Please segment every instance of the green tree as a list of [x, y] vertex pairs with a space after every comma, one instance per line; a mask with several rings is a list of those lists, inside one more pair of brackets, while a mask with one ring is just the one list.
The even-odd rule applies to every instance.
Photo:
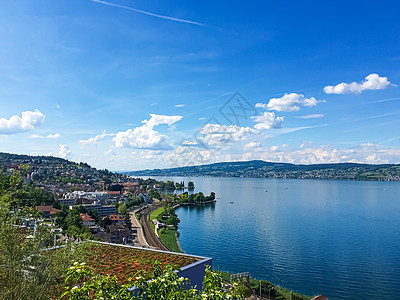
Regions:
[[166, 190], [175, 190], [175, 185], [173, 181], [169, 181], [169, 179], [166, 183]]
[[125, 204], [121, 204], [123, 205], [119, 205], [118, 208], [118, 212], [123, 215], [126, 215], [127, 213], [127, 205]]
[[72, 208], [74, 209], [71, 209], [65, 219], [66, 224], [68, 228], [72, 226], [76, 226], [76, 227], [80, 228], [83, 226], [81, 216], [80, 218], [80, 213], [77, 208]]
[[189, 190], [193, 190], [195, 188], [194, 184], [195, 183], [191, 181], [189, 182], [188, 183], [188, 188]]
[[180, 219], [176, 216], [178, 215], [173, 214], [171, 215], [170, 215], [166, 222], [168, 225], [172, 225], [176, 228], [178, 225], [180, 221]]
[[201, 192], [200, 192], [196, 194], [194, 200], [197, 203], [201, 203], [205, 201], [205, 197], [203, 193]]
[[[97, 275], [83, 263], [75, 262], [73, 266], [68, 269], [67, 273], [66, 282], [68, 284], [67, 291], [62, 295], [68, 299], [80, 299], [84, 300], [95, 299], [107, 299], [126, 300], [130, 299], [147, 300], [171, 300], [190, 299], [195, 300], [208, 299], [212, 300], [243, 299], [243, 289], [240, 289], [238, 283], [233, 283], [233, 288], [227, 288], [219, 274], [212, 271], [208, 268], [206, 269], [203, 284], [203, 290], [200, 292], [194, 288], [190, 288], [190, 282], [187, 278], [179, 277], [175, 271], [174, 266], [166, 265], [163, 270], [160, 263], [157, 260], [154, 264], [154, 270], [150, 277], [150, 281], [143, 271], [139, 271], [132, 279], [130, 284], [120, 284], [115, 276], [109, 276]], [[134, 285], [137, 291], [130, 291]]]
[[54, 291], [51, 287], [59, 283], [58, 279], [62, 276], [72, 257], [69, 246], [63, 251], [59, 251], [56, 256], [53, 252], [43, 252], [41, 247], [48, 246], [52, 242], [48, 229], [39, 224], [35, 235], [29, 232], [25, 232], [21, 228], [10, 225], [15, 222], [14, 216], [11, 216], [9, 209], [9, 204], [0, 201], [0, 299], [20, 299], [33, 300], [50, 299]]

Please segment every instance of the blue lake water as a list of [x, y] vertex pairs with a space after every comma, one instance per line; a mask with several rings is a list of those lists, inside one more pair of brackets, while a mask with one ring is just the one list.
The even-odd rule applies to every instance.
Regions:
[[[182, 207], [176, 210], [181, 222], [179, 226], [179, 241], [182, 249], [187, 253], [213, 257], [214, 268], [234, 272], [249, 272], [255, 278], [265, 279], [289, 289], [309, 295], [324, 293], [330, 300], [345, 299], [400, 299], [400, 182], [373, 182], [237, 178], [194, 178], [170, 177], [169, 180], [188, 182], [190, 180], [195, 182], [195, 192], [201, 191], [207, 195], [212, 191], [216, 192], [217, 201], [215, 205], [196, 207]], [[166, 180], [167, 178], [153, 177]]]

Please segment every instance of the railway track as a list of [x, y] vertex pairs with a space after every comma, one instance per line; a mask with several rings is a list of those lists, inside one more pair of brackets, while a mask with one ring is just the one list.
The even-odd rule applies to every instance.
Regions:
[[154, 247], [160, 250], [170, 251], [161, 241], [155, 234], [151, 227], [150, 226], [149, 221], [149, 216], [151, 212], [157, 209], [163, 205], [163, 203], [162, 203], [155, 205], [142, 210], [140, 216], [139, 221], [142, 226], [143, 230], [144, 236], [150, 246]]

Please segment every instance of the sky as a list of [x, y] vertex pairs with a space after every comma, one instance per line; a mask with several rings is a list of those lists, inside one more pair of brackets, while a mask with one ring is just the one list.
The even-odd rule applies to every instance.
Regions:
[[115, 171], [178, 167], [228, 161], [261, 160], [302, 164], [353, 162], [368, 163], [400, 163], [400, 1], [204, 1], [62, 0], [1, 0], [0, 5], [0, 152], [34, 155], [52, 155]]

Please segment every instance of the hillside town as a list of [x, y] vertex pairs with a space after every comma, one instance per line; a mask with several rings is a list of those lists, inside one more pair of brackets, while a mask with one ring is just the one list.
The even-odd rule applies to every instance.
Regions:
[[50, 157], [37, 157], [0, 153], [0, 174], [5, 175], [20, 174], [24, 184], [32, 187], [36, 190], [40, 190], [47, 197], [36, 198], [33, 202], [27, 199], [21, 199], [22, 204], [33, 203], [32, 207], [38, 213], [39, 219], [26, 218], [22, 220], [24, 225], [32, 228], [39, 222], [48, 224], [56, 237], [56, 242], [63, 242], [69, 239], [78, 239], [89, 236], [97, 240], [115, 243], [138, 245], [137, 234], [137, 228], [132, 226], [129, 211], [136, 207], [145, 207], [149, 204], [159, 200], [160, 196], [158, 192], [160, 185], [157, 181], [150, 179], [146, 180], [134, 178], [105, 170], [98, 170], [85, 163], [74, 163], [60, 158]]

